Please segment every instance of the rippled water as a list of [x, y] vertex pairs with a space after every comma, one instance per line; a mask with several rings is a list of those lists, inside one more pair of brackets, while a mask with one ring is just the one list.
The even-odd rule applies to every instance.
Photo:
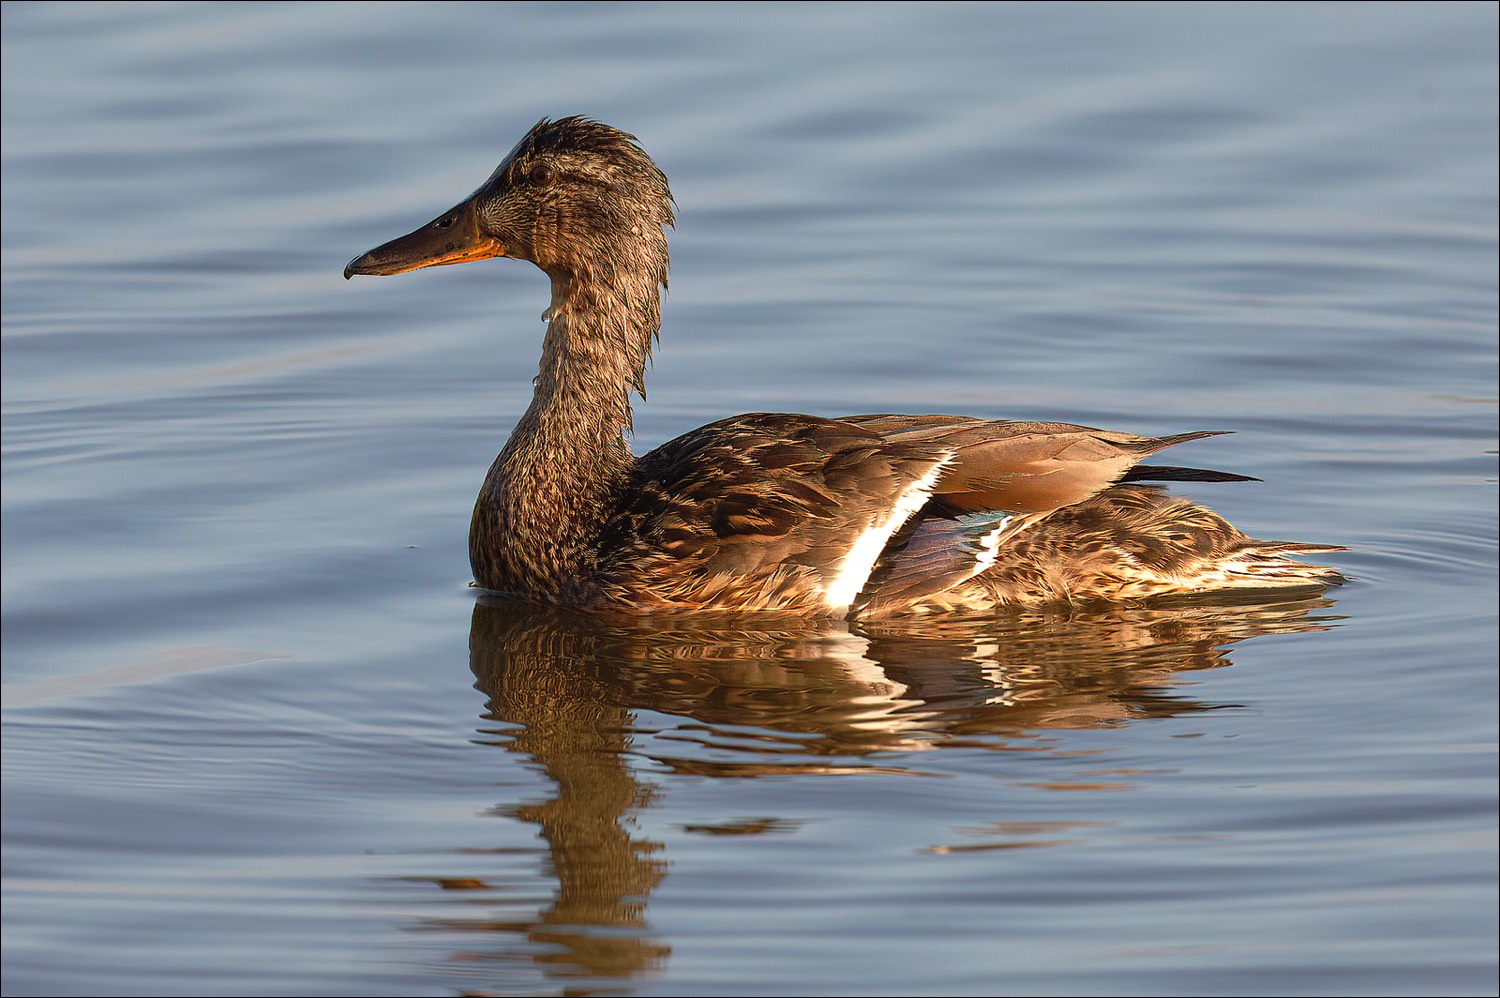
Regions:
[[[4, 989], [5, 994], [1490, 995], [1495, 992], [1496, 371], [1496, 8], [1491, 4], [1354, 5], [8, 4], [3, 7]], [[346, 259], [427, 219], [474, 187], [536, 118], [579, 111], [634, 131], [671, 177], [680, 212], [663, 340], [637, 424], [637, 450], [735, 410], [938, 411], [1065, 420], [1150, 433], [1229, 428], [1191, 457], [1265, 482], [1189, 489], [1254, 534], [1344, 544], [1349, 585], [1309, 602], [1020, 613], [901, 629], [684, 620], [634, 629], [475, 600], [464, 547], [477, 482], [528, 399], [547, 291], [541, 274], [511, 261], [344, 283]]]

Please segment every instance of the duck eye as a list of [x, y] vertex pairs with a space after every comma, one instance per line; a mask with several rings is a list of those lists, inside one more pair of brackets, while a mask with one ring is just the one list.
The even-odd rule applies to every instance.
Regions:
[[527, 178], [530, 183], [537, 186], [544, 186], [550, 183], [553, 178], [553, 172], [550, 167], [542, 163], [538, 163], [531, 166], [527, 174]]

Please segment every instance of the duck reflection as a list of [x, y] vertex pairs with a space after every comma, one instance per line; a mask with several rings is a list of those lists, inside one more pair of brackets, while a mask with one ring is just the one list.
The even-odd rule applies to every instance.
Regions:
[[[1048, 731], [1109, 726], [1229, 706], [1187, 696], [1181, 674], [1226, 666], [1235, 643], [1259, 635], [1321, 629], [1330, 625], [1325, 597], [1277, 603], [1019, 610], [980, 620], [934, 620], [860, 627], [792, 620], [604, 621], [485, 597], [473, 609], [470, 662], [502, 745], [540, 767], [552, 787], [543, 803], [503, 806], [499, 812], [537, 826], [546, 849], [555, 894], [530, 921], [482, 924], [526, 934], [530, 958], [546, 976], [568, 980], [568, 993], [588, 993], [650, 975], [671, 952], [646, 923], [646, 900], [668, 873], [664, 845], [637, 829], [658, 787], [675, 772], [725, 777], [880, 771], [920, 772], [914, 750], [980, 746], [1009, 751], [1052, 751]], [[786, 819], [726, 817], [724, 821], [682, 828], [687, 833], [755, 835], [787, 831]]]

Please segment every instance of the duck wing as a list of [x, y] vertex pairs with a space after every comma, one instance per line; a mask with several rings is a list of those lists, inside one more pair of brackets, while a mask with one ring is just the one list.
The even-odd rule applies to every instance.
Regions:
[[601, 542], [600, 587], [605, 601], [640, 608], [786, 609], [844, 614], [859, 602], [861, 593], [883, 588], [882, 603], [944, 591], [985, 570], [1012, 536], [1060, 508], [1086, 500], [1120, 480], [1145, 457], [1166, 447], [1213, 434], [1193, 433], [1154, 438], [1059, 423], [986, 420], [952, 416], [867, 415], [834, 419], [792, 414], [753, 413], [722, 420], [674, 439], [639, 459], [617, 514]]
[[873, 431], [889, 442], [922, 443], [953, 450], [956, 457], [935, 488], [935, 501], [950, 515], [988, 511], [1011, 513], [1039, 513], [1078, 503], [1120, 481], [1155, 480], [1239, 481], [1245, 476], [1187, 468], [1138, 466], [1144, 458], [1176, 444], [1218, 435], [1225, 431], [1202, 431], [1151, 437], [1056, 422], [991, 420], [950, 416], [865, 415], [846, 417], [841, 421]]

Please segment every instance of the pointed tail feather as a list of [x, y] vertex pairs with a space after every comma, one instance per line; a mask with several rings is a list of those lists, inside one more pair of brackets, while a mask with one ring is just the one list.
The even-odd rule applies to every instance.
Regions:
[[1313, 589], [1339, 585], [1346, 579], [1336, 568], [1295, 560], [1299, 556], [1347, 550], [1342, 546], [1317, 543], [1247, 540], [1239, 550], [1204, 572], [1201, 582], [1206, 587], [1228, 590], [1297, 589]]
[[1257, 482], [1262, 480], [1254, 477], [1219, 471], [1175, 466], [1153, 465], [1137, 465], [1126, 472], [1119, 482], [1154, 481], [1165, 482], [1169, 481], [1218, 482]]

